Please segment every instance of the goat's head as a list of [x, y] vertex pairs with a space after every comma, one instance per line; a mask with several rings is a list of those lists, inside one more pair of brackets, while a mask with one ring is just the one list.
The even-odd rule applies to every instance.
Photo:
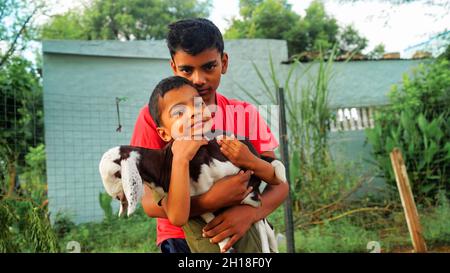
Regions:
[[99, 169], [104, 187], [107, 193], [112, 197], [120, 201], [120, 205], [119, 216], [121, 216], [126, 209], [128, 217], [136, 210], [138, 203], [141, 199], [143, 194], [143, 186], [141, 177], [138, 170], [138, 164], [140, 157], [139, 153], [136, 151], [127, 151], [123, 152], [120, 147], [114, 147], [109, 150], [103, 155], [99, 165]]

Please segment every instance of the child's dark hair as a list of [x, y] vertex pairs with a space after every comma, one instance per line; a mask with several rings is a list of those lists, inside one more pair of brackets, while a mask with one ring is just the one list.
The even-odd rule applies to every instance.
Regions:
[[217, 49], [221, 55], [223, 55], [224, 47], [224, 41], [221, 33], [217, 26], [207, 19], [201, 18], [194, 19], [181, 20], [173, 23], [168, 26], [169, 30], [166, 40], [172, 58], [176, 52], [181, 49], [191, 55], [194, 56], [202, 52], [207, 49]]
[[159, 107], [159, 98], [163, 98], [165, 94], [169, 92], [170, 90], [177, 89], [185, 85], [192, 86], [195, 90], [195, 87], [190, 81], [183, 77], [177, 76], [172, 76], [162, 80], [157, 84], [152, 93], [148, 105], [150, 114], [155, 122], [158, 128], [161, 124], [160, 115], [161, 115]]

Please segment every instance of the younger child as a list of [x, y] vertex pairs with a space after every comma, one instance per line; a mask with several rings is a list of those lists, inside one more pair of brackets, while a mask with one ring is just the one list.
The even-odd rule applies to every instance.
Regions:
[[[190, 211], [189, 162], [195, 155], [199, 148], [208, 142], [202, 137], [211, 130], [213, 120], [209, 111], [196, 89], [189, 80], [178, 76], [174, 76], [162, 80], [153, 91], [149, 103], [149, 108], [157, 127], [157, 133], [164, 142], [174, 141], [172, 145], [173, 159], [169, 191], [166, 198], [161, 199], [161, 205], [165, 208], [168, 218], [172, 224], [183, 227], [186, 234], [188, 244], [192, 252], [219, 252], [218, 246], [201, 239], [202, 225], [199, 230], [197, 220], [188, 221]], [[234, 138], [230, 139], [218, 140], [222, 153], [237, 167], [249, 170], [269, 184], [278, 184], [282, 182], [275, 175], [275, 171], [271, 164], [254, 155], [245, 144]], [[253, 228], [248, 236], [244, 236], [243, 240], [235, 245], [235, 249], [239, 252], [262, 252], [258, 234]]]

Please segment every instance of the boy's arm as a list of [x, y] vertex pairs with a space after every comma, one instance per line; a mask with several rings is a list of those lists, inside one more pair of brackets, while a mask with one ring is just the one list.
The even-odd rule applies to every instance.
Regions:
[[[247, 188], [248, 181], [251, 175], [250, 170], [245, 172], [240, 172], [239, 174], [223, 178], [215, 182], [212, 187], [208, 192], [197, 196], [191, 197], [190, 204], [191, 209], [190, 212], [190, 217], [200, 215], [207, 212], [212, 212], [224, 207], [227, 207], [239, 204], [252, 190], [251, 188]], [[142, 205], [145, 212], [149, 217], [168, 218], [167, 215], [165, 205], [165, 197], [161, 202], [161, 206], [157, 204], [160, 200], [154, 200], [153, 193], [151, 189], [145, 184], [144, 193], [142, 200]]]
[[[288, 183], [283, 183], [276, 185], [267, 185], [267, 186], [261, 196], [262, 203], [261, 207], [256, 208], [248, 205], [236, 205], [226, 210], [215, 218], [208, 224], [204, 227], [204, 236], [210, 238], [213, 243], [217, 243], [228, 237], [232, 237], [224, 248], [226, 251], [243, 236], [250, 228], [253, 223], [267, 217], [271, 213], [282, 204], [288, 195], [289, 189]], [[274, 152], [263, 152], [261, 155], [267, 156], [275, 158]]]

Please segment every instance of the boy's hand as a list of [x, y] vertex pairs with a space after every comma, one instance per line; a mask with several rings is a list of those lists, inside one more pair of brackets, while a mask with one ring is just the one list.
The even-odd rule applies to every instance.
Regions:
[[254, 154], [250, 152], [249, 148], [243, 143], [237, 139], [232, 134], [231, 138], [226, 136], [222, 138], [218, 138], [217, 141], [221, 148], [220, 149], [223, 154], [235, 165], [242, 168], [248, 169], [252, 169], [253, 164], [257, 158]]
[[238, 205], [230, 208], [226, 210], [215, 218], [203, 228], [203, 237], [210, 238], [211, 243], [217, 243], [230, 236], [230, 239], [222, 251], [226, 251], [234, 245], [239, 239], [243, 237], [245, 233], [249, 230], [254, 222], [256, 222], [257, 208], [252, 207], [247, 205]]
[[171, 149], [173, 154], [173, 160], [184, 160], [191, 161], [196, 154], [200, 147], [207, 144], [209, 142], [208, 141], [204, 139], [200, 140], [193, 140], [189, 138], [178, 138], [173, 141]]
[[212, 211], [218, 210], [218, 209], [235, 205], [241, 204], [242, 200], [254, 189], [251, 187], [247, 187], [249, 179], [253, 172], [249, 170], [245, 171], [241, 171], [237, 174], [233, 176], [229, 176], [221, 179], [215, 182], [209, 190], [205, 194], [205, 205]]

